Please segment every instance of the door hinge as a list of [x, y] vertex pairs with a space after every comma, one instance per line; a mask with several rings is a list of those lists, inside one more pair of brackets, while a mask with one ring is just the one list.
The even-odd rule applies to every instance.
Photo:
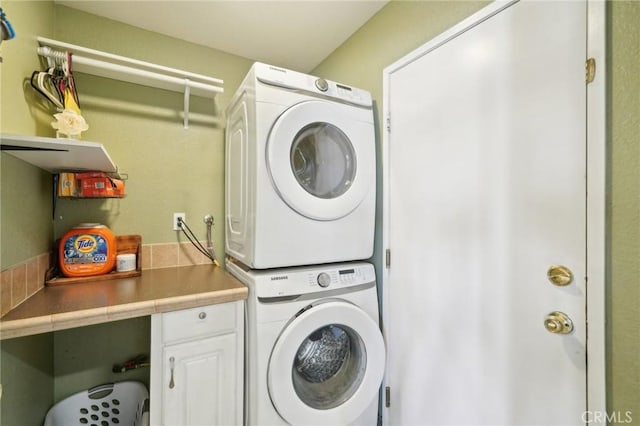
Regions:
[[588, 84], [594, 81], [596, 70], [596, 62], [594, 58], [588, 58], [585, 65], [585, 79], [587, 84]]
[[390, 268], [391, 256], [390, 249], [386, 249], [385, 254], [385, 262], [386, 268]]
[[390, 117], [387, 117], [386, 120], [386, 128], [389, 133], [390, 131], [390, 127], [391, 129], [390, 122]]
[[390, 407], [390, 387], [388, 386], [386, 387], [385, 388], [385, 407]]

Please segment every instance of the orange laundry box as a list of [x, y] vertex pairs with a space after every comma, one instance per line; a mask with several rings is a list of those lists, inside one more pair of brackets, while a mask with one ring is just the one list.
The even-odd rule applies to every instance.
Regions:
[[75, 173], [60, 173], [58, 177], [57, 195], [61, 197], [74, 197], [78, 196], [79, 188], [78, 189]]
[[124, 181], [118, 179], [112, 178], [101, 172], [85, 172], [75, 174], [76, 179], [80, 188], [79, 193], [79, 197], [124, 197], [125, 193]]

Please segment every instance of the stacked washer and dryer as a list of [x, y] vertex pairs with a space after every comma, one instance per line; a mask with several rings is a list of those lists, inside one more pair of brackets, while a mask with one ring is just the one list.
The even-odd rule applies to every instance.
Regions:
[[378, 302], [374, 267], [362, 260], [372, 256], [375, 221], [375, 139], [372, 100], [368, 92], [304, 74], [256, 62], [232, 99], [227, 111], [225, 199], [227, 269], [250, 289], [246, 306], [245, 425], [373, 425], [377, 424], [378, 394], [384, 371], [386, 352], [378, 321]]

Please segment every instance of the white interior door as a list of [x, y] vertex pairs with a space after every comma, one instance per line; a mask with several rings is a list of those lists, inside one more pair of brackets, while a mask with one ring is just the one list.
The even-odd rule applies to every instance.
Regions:
[[[496, 4], [429, 44], [420, 55], [388, 72], [385, 89], [390, 129], [385, 144], [385, 245], [391, 252], [391, 261], [384, 284], [385, 333], [389, 355], [385, 386], [390, 387], [390, 404], [382, 414], [387, 425], [576, 425], [585, 423], [586, 397], [586, 258], [586, 93], [585, 76], [587, 12], [585, 1], [523, 1], [508, 5]], [[569, 334], [554, 334], [545, 327], [545, 317], [556, 310], [566, 314], [574, 326]], [[552, 284], [546, 274], [552, 265], [563, 265], [573, 272], [573, 280], [563, 288]]]

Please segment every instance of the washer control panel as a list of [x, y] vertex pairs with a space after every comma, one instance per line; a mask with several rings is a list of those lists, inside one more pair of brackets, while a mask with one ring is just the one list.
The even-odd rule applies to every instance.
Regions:
[[375, 282], [375, 271], [373, 265], [365, 262], [352, 262], [350, 263], [331, 264], [318, 266], [286, 268], [276, 270], [250, 271], [254, 278], [254, 287], [257, 296], [262, 298], [291, 296], [347, 288], [369, 283]]
[[[327, 288], [331, 286], [342, 286], [342, 287], [354, 284], [357, 285], [362, 284], [363, 272], [357, 268], [345, 268], [343, 269], [339, 269], [326, 272], [321, 272], [315, 276], [315, 280], [316, 284], [323, 288]], [[309, 276], [309, 282], [313, 281], [313, 276]]]
[[255, 76], [257, 80], [265, 84], [306, 92], [313, 95], [320, 95], [327, 97], [338, 99], [344, 102], [367, 107], [372, 107], [372, 99], [371, 94], [367, 91], [310, 75], [261, 63], [254, 63]]

